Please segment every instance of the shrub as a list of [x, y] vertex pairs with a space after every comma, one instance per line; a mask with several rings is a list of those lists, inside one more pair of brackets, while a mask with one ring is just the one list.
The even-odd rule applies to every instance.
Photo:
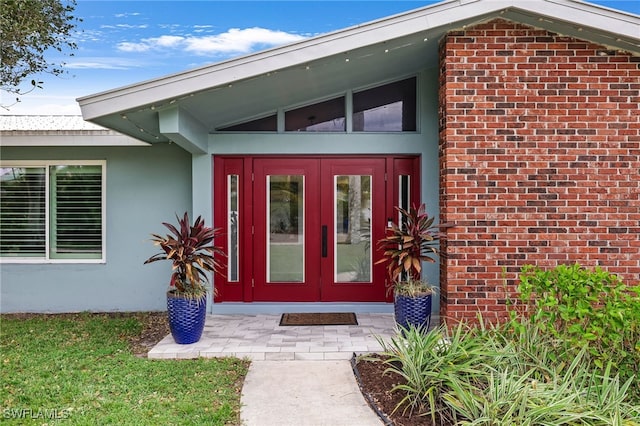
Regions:
[[623, 379], [611, 369], [611, 363], [599, 371], [594, 371], [587, 348], [569, 351], [564, 343], [548, 331], [545, 323], [531, 321], [527, 318], [516, 318], [506, 323], [486, 327], [481, 318], [476, 329], [462, 323], [452, 330], [443, 325], [426, 333], [412, 328], [384, 345], [386, 370], [399, 375], [404, 379], [392, 391], [403, 393], [404, 397], [396, 408], [408, 411], [414, 415], [429, 416], [433, 424], [482, 425], [636, 425], [640, 417], [640, 403], [632, 398], [630, 387], [636, 383], [633, 377]]
[[461, 323], [450, 332], [446, 326], [441, 326], [426, 333], [412, 326], [405, 330], [403, 335], [392, 339], [390, 344], [384, 344], [385, 363], [389, 366], [385, 372], [392, 372], [402, 377], [405, 382], [394, 387], [393, 391], [401, 391], [406, 395], [395, 409], [403, 408], [419, 415], [430, 415], [435, 425], [436, 418], [453, 421], [457, 413], [444, 403], [443, 395], [452, 389], [476, 387], [478, 381], [485, 377], [486, 363], [500, 354], [487, 345], [487, 341], [474, 330]]
[[[610, 362], [623, 379], [635, 376], [640, 360], [640, 286], [630, 287], [625, 285], [620, 278], [597, 267], [593, 270], [588, 270], [577, 264], [568, 266], [560, 265], [550, 270], [544, 270], [531, 266], [525, 266], [520, 273], [519, 299], [526, 307], [526, 315], [534, 322], [541, 325], [546, 332], [562, 341], [566, 348], [575, 352], [585, 347], [589, 355], [590, 361], [602, 371]], [[517, 313], [513, 310], [512, 317], [516, 317]]]

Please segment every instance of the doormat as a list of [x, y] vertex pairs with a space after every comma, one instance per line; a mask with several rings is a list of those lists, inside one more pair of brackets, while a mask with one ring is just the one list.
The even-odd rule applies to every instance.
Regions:
[[357, 319], [355, 313], [286, 313], [282, 315], [279, 326], [314, 326], [337, 325], [358, 325]]

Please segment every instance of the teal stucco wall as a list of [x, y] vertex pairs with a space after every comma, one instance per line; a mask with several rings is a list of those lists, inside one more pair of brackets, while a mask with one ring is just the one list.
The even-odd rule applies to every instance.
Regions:
[[164, 233], [163, 221], [175, 222], [175, 213], [191, 212], [191, 155], [173, 144], [158, 144], [147, 147], [73, 147], [39, 148], [2, 147], [2, 160], [106, 160], [106, 262], [96, 264], [52, 263], [24, 264], [4, 262], [0, 264], [0, 312], [49, 312], [166, 310], [165, 291], [167, 287], [170, 265], [160, 262], [150, 265], [143, 265], [144, 260], [156, 251], [149, 239], [150, 232]]

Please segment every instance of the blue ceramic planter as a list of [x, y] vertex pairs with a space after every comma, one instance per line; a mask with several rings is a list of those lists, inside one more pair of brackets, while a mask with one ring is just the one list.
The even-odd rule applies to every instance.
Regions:
[[432, 296], [431, 294], [415, 297], [408, 297], [396, 294], [395, 296], [394, 309], [396, 322], [401, 329], [408, 329], [411, 324], [416, 328], [420, 328], [427, 332], [430, 325], [432, 302]]
[[199, 300], [193, 300], [177, 297], [171, 293], [167, 293], [167, 304], [168, 318], [170, 330], [175, 342], [179, 344], [190, 344], [199, 341], [203, 332], [206, 316], [206, 296]]

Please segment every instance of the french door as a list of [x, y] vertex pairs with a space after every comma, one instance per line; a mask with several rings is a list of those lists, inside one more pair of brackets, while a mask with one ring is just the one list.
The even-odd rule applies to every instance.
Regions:
[[[228, 243], [227, 274], [222, 286], [216, 281], [220, 293], [217, 301], [225, 300], [298, 302], [365, 301], [387, 301], [385, 265], [375, 265], [381, 256], [376, 243], [384, 234], [387, 223], [395, 214], [392, 206], [401, 205], [398, 197], [408, 197], [410, 193], [418, 194], [417, 187], [410, 188], [405, 173], [416, 174], [417, 159], [400, 159], [380, 156], [376, 157], [222, 157], [215, 160], [215, 190], [226, 197], [214, 196], [216, 226], [224, 229]], [[388, 176], [395, 168], [402, 174], [390, 182]]]

